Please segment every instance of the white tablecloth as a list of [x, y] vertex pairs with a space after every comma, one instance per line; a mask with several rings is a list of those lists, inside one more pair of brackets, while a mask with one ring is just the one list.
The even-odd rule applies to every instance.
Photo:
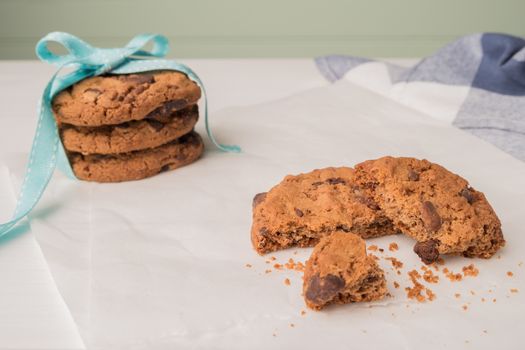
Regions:
[[[523, 341], [523, 315], [525, 308], [523, 269], [525, 242], [521, 231], [525, 224], [522, 204], [525, 200], [525, 165], [473, 136], [344, 81], [328, 87], [317, 74], [311, 61], [268, 61], [255, 69], [244, 60], [228, 67], [228, 62], [191, 62], [210, 88], [210, 100], [223, 107], [230, 105], [257, 105], [222, 109], [210, 116], [219, 140], [243, 146], [243, 154], [226, 154], [214, 150], [208, 142], [206, 155], [196, 164], [143, 181], [118, 184], [97, 184], [71, 181], [57, 174], [30, 223], [57, 286], [49, 279], [29, 296], [54, 301], [56, 316], [50, 317], [64, 331], [47, 343], [37, 340], [33, 314], [12, 312], [12, 319], [27, 327], [28, 340], [34, 348], [79, 347], [83, 342], [92, 349], [253, 348], [386, 348], [391, 349], [492, 348], [519, 349]], [[480, 269], [480, 276], [453, 283], [442, 277], [438, 285], [431, 285], [438, 298], [432, 303], [419, 304], [407, 299], [404, 290], [391, 287], [394, 280], [408, 286], [406, 272], [422, 264], [411, 250], [413, 242], [405, 237], [387, 237], [370, 241], [383, 247], [396, 240], [401, 250], [393, 254], [405, 263], [402, 277], [390, 270], [388, 261], [382, 260], [393, 297], [378, 303], [351, 305], [302, 316], [301, 274], [293, 271], [276, 271], [266, 274], [269, 265], [252, 250], [249, 238], [252, 196], [269, 188], [285, 175], [327, 166], [348, 165], [387, 154], [427, 157], [470, 179], [472, 185], [485, 193], [500, 216], [508, 243], [500, 257], [488, 260], [447, 258], [447, 267], [456, 272], [472, 262]], [[19, 125], [32, 118], [32, 108], [26, 105], [24, 117], [8, 119], [19, 134], [3, 136], [1, 160], [16, 181], [22, 175], [24, 153], [32, 134]], [[290, 257], [302, 262], [309, 256], [309, 248], [276, 252], [277, 262], [286, 262]], [[27, 256], [12, 241], [33, 236], [30, 232], [0, 246], [16, 255], [16, 266]], [[8, 85], [3, 84], [2, 104], [14, 107], [23, 100], [20, 90], [7, 100]], [[14, 278], [11, 284], [23, 287], [28, 277]], [[48, 76], [43, 73], [33, 89], [40, 89]], [[71, 314], [82, 338], [74, 336]], [[16, 307], [28, 312], [34, 309], [21, 302]], [[14, 335], [7, 346], [20, 348]], [[5, 264], [0, 271], [5, 274], [12, 270]], [[283, 283], [285, 277], [292, 281], [289, 287]], [[216, 81], [212, 77], [216, 74], [224, 74]], [[62, 297], [68, 308], [60, 307]]]

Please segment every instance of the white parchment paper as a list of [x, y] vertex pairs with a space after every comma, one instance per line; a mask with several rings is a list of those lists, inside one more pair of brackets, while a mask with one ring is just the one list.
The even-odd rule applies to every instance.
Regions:
[[[71, 181], [57, 174], [32, 220], [32, 225], [58, 286], [76, 321], [87, 346], [92, 349], [169, 349], [198, 348], [221, 349], [381, 349], [494, 349], [520, 349], [525, 339], [525, 266], [519, 266], [525, 259], [525, 165], [485, 142], [436, 120], [345, 82], [262, 105], [224, 110], [213, 116], [217, 137], [224, 142], [237, 143], [243, 147], [243, 154], [220, 153], [208, 145], [205, 157], [193, 165], [146, 180], [119, 184], [99, 184]], [[406, 273], [422, 264], [412, 251], [413, 241], [402, 236], [388, 237], [367, 241], [386, 249], [382, 256], [395, 256], [404, 263], [401, 276], [396, 274], [387, 260], [379, 260], [386, 271], [391, 297], [381, 302], [334, 307], [322, 312], [307, 311], [301, 295], [301, 272], [273, 269], [272, 264], [285, 262], [290, 258], [304, 263], [311, 249], [294, 249], [272, 254], [278, 259], [270, 264], [254, 252], [250, 244], [251, 202], [253, 194], [267, 190], [287, 175], [329, 166], [351, 166], [357, 162], [385, 155], [415, 156], [439, 163], [470, 180], [471, 185], [484, 192], [501, 218], [507, 243], [500, 256], [489, 260], [446, 258], [446, 267], [455, 272], [472, 262], [479, 270], [478, 277], [466, 277], [460, 282], [451, 282], [440, 273], [440, 283], [428, 285], [438, 297], [434, 302], [420, 303], [407, 299], [404, 287], [410, 286]], [[388, 243], [399, 243], [400, 251], [389, 252]], [[392, 286], [395, 280], [402, 286], [397, 289]], [[284, 284], [285, 277], [290, 279], [290, 286]]]

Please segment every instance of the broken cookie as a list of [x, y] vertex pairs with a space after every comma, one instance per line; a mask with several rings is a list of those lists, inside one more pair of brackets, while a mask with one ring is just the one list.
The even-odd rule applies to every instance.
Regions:
[[459, 254], [469, 257], [489, 258], [505, 244], [499, 219], [483, 194], [472, 188], [466, 180], [441, 166], [428, 161], [411, 158], [384, 157], [376, 160], [370, 160], [357, 165], [355, 169], [355, 181], [381, 209], [381, 213], [393, 221], [394, 226], [407, 235], [417, 240], [414, 251], [427, 265], [437, 260], [440, 254]]
[[258, 253], [262, 254], [277, 250], [294, 246], [307, 247], [315, 245], [321, 238], [338, 230], [348, 232], [353, 232], [364, 238], [375, 237], [396, 232], [391, 220], [384, 215], [375, 201], [354, 182], [354, 169], [345, 167], [339, 168], [326, 168], [295, 176], [288, 176], [279, 184], [266, 193], [258, 193], [253, 200], [253, 221], [251, 235], [253, 246]]
[[356, 234], [338, 231], [321, 239], [315, 247], [311, 256], [306, 265], [303, 288], [305, 301], [308, 307], [319, 310], [330, 304], [344, 304], [354, 302], [380, 300], [386, 295], [387, 291], [384, 273], [373, 257], [367, 255], [365, 241]]

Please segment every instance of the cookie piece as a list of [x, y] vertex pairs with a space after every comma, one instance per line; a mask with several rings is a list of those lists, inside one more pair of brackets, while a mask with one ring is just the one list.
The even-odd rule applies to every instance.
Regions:
[[164, 114], [159, 113], [157, 110], [149, 114], [145, 119], [138, 121], [133, 121], [117, 125], [94, 127], [82, 127], [63, 124], [60, 131], [62, 142], [66, 150], [83, 154], [103, 154], [124, 153], [143, 149], [154, 148], [174, 140], [192, 131], [198, 119], [198, 107], [194, 105], [179, 111], [168, 111]]
[[436, 261], [440, 254], [456, 253], [469, 257], [489, 258], [505, 244], [500, 221], [484, 195], [472, 188], [466, 180], [441, 166], [428, 161], [411, 158], [402, 158], [384, 157], [379, 159], [366, 161], [356, 166], [356, 181], [379, 206], [384, 214], [393, 221], [394, 225], [401, 231], [418, 241], [413, 249], [426, 264]]
[[163, 171], [174, 169], [192, 163], [200, 157], [204, 148], [203, 142], [200, 136], [195, 131], [164, 145], [151, 149], [121, 154], [107, 155], [84, 155], [77, 153], [68, 154], [73, 171], [78, 178], [83, 180], [101, 182], [118, 182], [143, 179], [157, 174]]
[[151, 71], [142, 73], [122, 75], [106, 75], [87, 78], [60, 92], [54, 99], [52, 104], [55, 117], [59, 123], [71, 124], [78, 126], [95, 126], [119, 124], [130, 121], [143, 119], [150, 113], [168, 102], [174, 107], [179, 110], [196, 103], [202, 94], [198, 85], [181, 72], [173, 71]]
[[251, 232], [252, 244], [256, 251], [261, 254], [293, 246], [306, 247], [315, 245], [322, 237], [338, 230], [357, 233], [363, 238], [374, 237], [395, 233], [396, 231], [391, 221], [383, 215], [375, 201], [363, 191], [354, 181], [354, 169], [345, 167], [315, 170], [309, 173], [285, 177], [283, 181], [266, 193], [256, 195], [253, 202], [253, 222]]
[[387, 294], [386, 282], [383, 271], [372, 256], [367, 255], [365, 241], [356, 234], [338, 231], [321, 239], [314, 249], [310, 258], [306, 263], [303, 286], [303, 294], [307, 306], [315, 310], [319, 310], [328, 305], [378, 300], [382, 299]]

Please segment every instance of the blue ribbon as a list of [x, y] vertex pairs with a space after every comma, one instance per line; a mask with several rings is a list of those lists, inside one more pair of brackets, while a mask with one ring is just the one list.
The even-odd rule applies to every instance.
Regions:
[[[56, 65], [58, 69], [45, 88], [39, 107], [39, 117], [27, 167], [14, 214], [8, 222], [0, 224], [0, 236], [4, 235], [31, 211], [38, 202], [48, 184], [57, 165], [68, 176], [74, 178], [74, 175], [59, 138], [57, 126], [53, 114], [51, 104], [53, 97], [60, 91], [85, 78], [110, 72], [114, 74], [125, 74], [156, 70], [176, 70], [184, 73], [199, 85], [203, 93], [204, 101], [204, 115], [206, 131], [212, 142], [221, 150], [231, 152], [240, 152], [240, 148], [236, 146], [219, 144], [214, 138], [209, 125], [208, 118], [207, 96], [204, 86], [199, 78], [189, 67], [171, 60], [155, 59], [165, 57], [169, 44], [166, 36], [150, 34], [142, 34], [135, 37], [123, 48], [96, 48], [70, 34], [61, 32], [51, 32], [38, 42], [36, 46], [36, 54], [43, 61]], [[49, 42], [57, 42], [66, 48], [68, 53], [64, 55], [57, 55], [50, 51], [47, 46]], [[69, 68], [73, 71], [62, 76], [58, 74], [65, 68]], [[154, 47], [149, 51], [143, 50], [144, 46], [151, 42]]]

